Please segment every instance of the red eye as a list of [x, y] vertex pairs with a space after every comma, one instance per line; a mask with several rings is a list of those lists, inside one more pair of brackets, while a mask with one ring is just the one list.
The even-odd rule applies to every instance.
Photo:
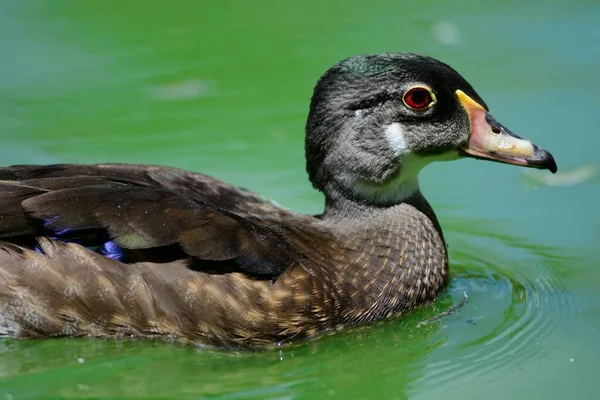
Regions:
[[432, 92], [426, 88], [422, 87], [415, 87], [408, 90], [404, 95], [403, 100], [406, 105], [410, 108], [414, 110], [423, 110], [431, 107], [435, 104], [435, 100], [434, 96]]

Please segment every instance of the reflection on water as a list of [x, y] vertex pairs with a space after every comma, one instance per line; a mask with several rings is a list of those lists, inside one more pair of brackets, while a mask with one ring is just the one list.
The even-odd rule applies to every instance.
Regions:
[[[0, 348], [2, 359], [0, 377], [5, 382], [0, 388], [0, 393], [11, 393], [17, 398], [26, 397], [35, 398], [40, 395], [101, 397], [115, 395], [160, 397], [178, 393], [177, 398], [195, 398], [199, 395], [233, 398], [263, 398], [271, 396], [293, 396], [297, 394], [316, 396], [326, 392], [345, 397], [367, 398], [375, 385], [389, 393], [404, 397], [404, 387], [419, 373], [416, 367], [423, 354], [431, 351], [443, 343], [439, 340], [431, 340], [439, 328], [432, 326], [415, 331], [416, 318], [409, 318], [401, 322], [387, 323], [343, 333], [285, 349], [254, 353], [240, 353], [200, 350], [161, 343], [96, 340], [24, 341], [5, 341]], [[364, 374], [365, 360], [369, 360], [370, 367], [376, 370], [378, 374]], [[362, 386], [348, 385], [349, 380], [362, 380]]]
[[568, 171], [563, 171], [553, 175], [541, 174], [537, 171], [526, 170], [523, 173], [527, 180], [533, 184], [541, 184], [549, 186], [569, 186], [583, 184], [597, 176], [597, 169], [596, 165], [590, 164], [567, 170]]

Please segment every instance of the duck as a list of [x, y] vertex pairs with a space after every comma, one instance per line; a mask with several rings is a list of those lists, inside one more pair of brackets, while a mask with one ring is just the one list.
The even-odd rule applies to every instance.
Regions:
[[474, 158], [557, 172], [557, 165], [551, 153], [512, 133], [492, 116], [486, 103], [457, 71], [437, 59], [412, 53], [385, 53], [354, 56], [336, 63], [321, 76], [314, 89], [305, 129], [306, 172], [314, 188], [325, 195], [324, 210], [318, 215], [298, 214], [249, 190], [229, 184], [207, 175], [164, 166], [123, 164], [61, 165], [19, 165], [0, 168], [0, 338], [50, 338], [73, 337], [161, 339], [221, 348], [262, 348], [308, 340], [322, 334], [402, 316], [436, 299], [449, 283], [448, 251], [439, 221], [420, 189], [418, 174], [430, 162]]

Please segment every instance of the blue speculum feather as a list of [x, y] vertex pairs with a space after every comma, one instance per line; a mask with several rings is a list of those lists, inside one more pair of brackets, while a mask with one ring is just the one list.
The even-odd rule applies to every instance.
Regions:
[[[91, 250], [99, 253], [109, 258], [119, 261], [123, 261], [125, 258], [125, 251], [118, 245], [114, 241], [110, 240], [104, 235], [100, 233], [96, 235], [88, 236], [84, 230], [75, 229], [71, 228], [53, 229], [52, 225], [57, 222], [58, 217], [44, 219], [44, 227], [53, 233], [47, 237], [54, 240], [71, 243], [77, 243]], [[39, 253], [44, 253], [41, 247], [36, 245], [33, 249]]]
[[54, 231], [57, 236], [58, 237], [65, 236], [72, 232], [73, 232], [73, 230], [69, 228], [64, 228], [66, 229], [62, 229]]
[[114, 241], [108, 241], [103, 244], [99, 250], [100, 253], [109, 258], [120, 261], [124, 260], [124, 252], [122, 248], [117, 245]]
[[60, 218], [56, 216], [55, 217], [49, 218], [44, 219], [44, 221], [43, 223], [45, 228], [48, 229], [53, 230], [52, 227], [52, 225]]

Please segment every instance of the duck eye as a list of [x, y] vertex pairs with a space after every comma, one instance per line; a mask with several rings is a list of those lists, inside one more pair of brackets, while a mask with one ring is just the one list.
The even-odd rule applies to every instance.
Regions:
[[406, 106], [414, 110], [422, 110], [430, 108], [434, 105], [436, 101], [435, 96], [430, 89], [423, 87], [413, 87], [404, 94], [403, 101]]

